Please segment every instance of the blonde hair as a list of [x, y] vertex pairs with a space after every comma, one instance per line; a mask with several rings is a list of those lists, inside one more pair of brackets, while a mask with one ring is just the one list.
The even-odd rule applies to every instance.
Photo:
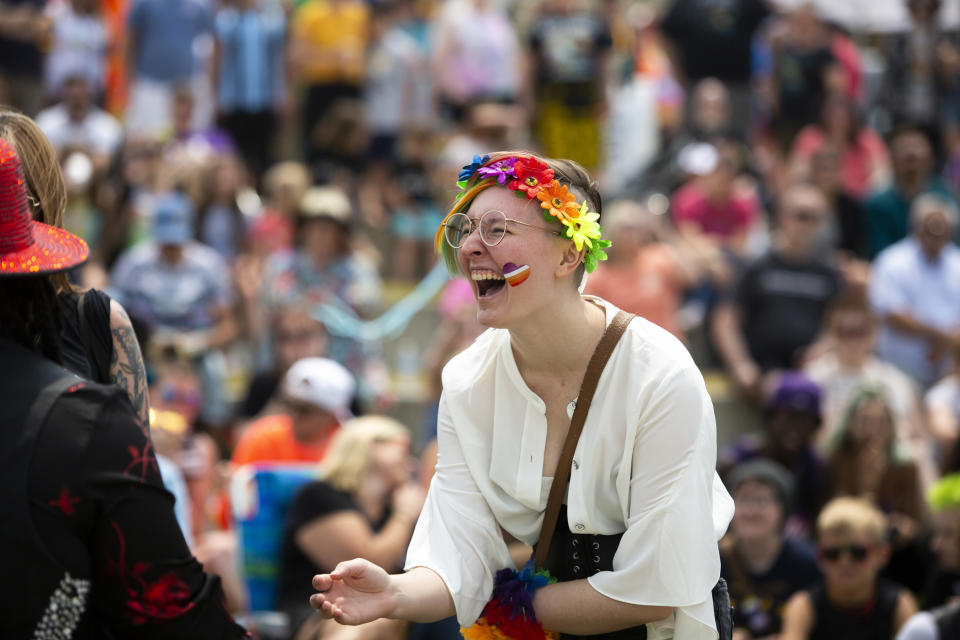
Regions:
[[870, 538], [873, 542], [886, 543], [888, 527], [886, 516], [868, 499], [844, 496], [835, 498], [826, 504], [819, 515], [816, 524], [817, 535], [819, 539], [825, 535], [852, 536], [862, 536]]
[[289, 192], [292, 203], [299, 204], [304, 194], [311, 184], [311, 177], [308, 168], [302, 163], [290, 161], [284, 161], [274, 165], [267, 170], [264, 176], [265, 191], [272, 198], [282, 191]]
[[371, 450], [376, 443], [410, 440], [409, 430], [400, 422], [390, 417], [379, 415], [371, 415], [353, 419], [344, 424], [333, 439], [320, 471], [320, 477], [339, 490], [353, 493], [359, 486], [363, 476], [368, 471]]
[[[46, 224], [62, 228], [67, 199], [67, 191], [56, 151], [44, 133], [32, 119], [7, 107], [0, 106], [0, 137], [12, 145], [20, 159], [26, 183], [27, 193], [34, 219]], [[65, 271], [48, 276], [57, 292], [72, 292], [76, 289], [70, 284]]]

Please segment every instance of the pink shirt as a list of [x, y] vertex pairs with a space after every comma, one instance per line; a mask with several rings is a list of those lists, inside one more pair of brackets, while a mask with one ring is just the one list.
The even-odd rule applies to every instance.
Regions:
[[[846, 145], [843, 150], [841, 161], [841, 178], [844, 189], [849, 195], [859, 198], [866, 196], [871, 189], [871, 177], [876, 167], [890, 163], [884, 142], [877, 133], [867, 128], [862, 128], [855, 141]], [[817, 125], [808, 125], [797, 134], [791, 154], [794, 158], [807, 162], [827, 143], [823, 130]]]
[[707, 235], [721, 238], [728, 240], [739, 234], [747, 232], [754, 222], [760, 207], [758, 199], [753, 193], [738, 193], [734, 191], [726, 202], [716, 203], [709, 201], [695, 180], [683, 186], [674, 193], [672, 200], [673, 219], [676, 225], [691, 222], [695, 224]]

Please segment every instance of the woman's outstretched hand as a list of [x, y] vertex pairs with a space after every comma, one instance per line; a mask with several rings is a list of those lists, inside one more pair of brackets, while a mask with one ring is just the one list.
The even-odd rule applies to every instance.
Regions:
[[310, 597], [310, 605], [317, 610], [326, 618], [331, 618], [342, 624], [355, 625], [366, 623], [390, 615], [396, 607], [395, 593], [391, 587], [389, 574], [379, 566], [364, 559], [358, 558], [339, 563], [331, 573], [315, 575], [312, 582], [314, 588], [319, 592]]

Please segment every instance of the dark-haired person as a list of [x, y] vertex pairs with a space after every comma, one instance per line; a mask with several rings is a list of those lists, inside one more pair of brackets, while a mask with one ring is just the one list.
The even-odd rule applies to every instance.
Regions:
[[[64, 367], [92, 381], [107, 384], [112, 383], [125, 390], [139, 419], [147, 424], [149, 412], [146, 371], [138, 340], [128, 314], [122, 305], [98, 289], [83, 290], [72, 284], [65, 273], [53, 273], [50, 277], [62, 309], [64, 324], [61, 340], [61, 356]], [[67, 201], [67, 189], [58, 163], [57, 152], [36, 122], [24, 115], [13, 111], [0, 111], [0, 138], [10, 144], [19, 156], [24, 174], [27, 199], [33, 219], [57, 227], [62, 227]]]
[[794, 479], [788, 470], [770, 459], [758, 458], [734, 467], [727, 479], [727, 485], [734, 498], [735, 512], [728, 535], [720, 542], [722, 574], [729, 584], [737, 640], [772, 637], [780, 632], [782, 607], [793, 594], [815, 582], [820, 576], [815, 564], [813, 550], [806, 541], [784, 536], [784, 530], [792, 499]]
[[0, 521], [0, 572], [7, 577], [0, 601], [0, 636], [46, 638], [242, 638], [248, 636], [227, 614], [218, 578], [206, 574], [190, 554], [174, 516], [173, 501], [163, 485], [147, 428], [137, 417], [126, 395], [114, 387], [89, 383], [60, 366], [61, 312], [55, 289], [47, 276], [79, 265], [89, 256], [86, 243], [69, 233], [31, 220], [19, 159], [10, 144], [0, 140], [0, 308], [0, 402], [4, 408], [0, 421], [0, 507], [5, 515]]
[[[602, 202], [594, 182], [579, 164], [519, 152], [500, 152], [476, 158], [458, 175], [461, 192], [437, 234], [437, 247], [451, 271], [470, 278], [480, 323], [491, 328], [444, 367], [438, 421], [438, 461], [428, 496], [410, 545], [403, 575], [390, 575], [364, 559], [349, 560], [314, 578], [313, 606], [340, 623], [357, 624], [385, 617], [427, 622], [456, 614], [468, 637], [484, 637], [499, 624], [492, 614], [481, 616], [501, 571], [515, 568], [502, 531], [529, 545], [537, 542], [555, 472], [571, 475], [545, 566], [561, 581], [538, 588], [523, 608], [526, 628], [593, 637], [717, 639], [712, 590], [719, 578], [718, 539], [729, 521], [732, 505], [715, 472], [716, 431], [712, 405], [699, 372], [681, 341], [647, 320], [622, 315], [606, 300], [579, 294], [584, 273], [593, 271], [608, 245], [598, 221]], [[569, 468], [557, 469], [591, 354], [611, 324], [626, 327], [602, 373]], [[515, 585], [519, 575], [505, 582], [501, 572], [498, 584]]]

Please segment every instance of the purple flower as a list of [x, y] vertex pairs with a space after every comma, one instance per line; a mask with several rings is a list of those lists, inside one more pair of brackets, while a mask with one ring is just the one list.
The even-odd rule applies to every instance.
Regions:
[[477, 173], [484, 178], [494, 177], [500, 186], [506, 186], [508, 179], [517, 179], [514, 170], [514, 164], [516, 161], [516, 157], [510, 157], [494, 162], [493, 164], [479, 168]]

